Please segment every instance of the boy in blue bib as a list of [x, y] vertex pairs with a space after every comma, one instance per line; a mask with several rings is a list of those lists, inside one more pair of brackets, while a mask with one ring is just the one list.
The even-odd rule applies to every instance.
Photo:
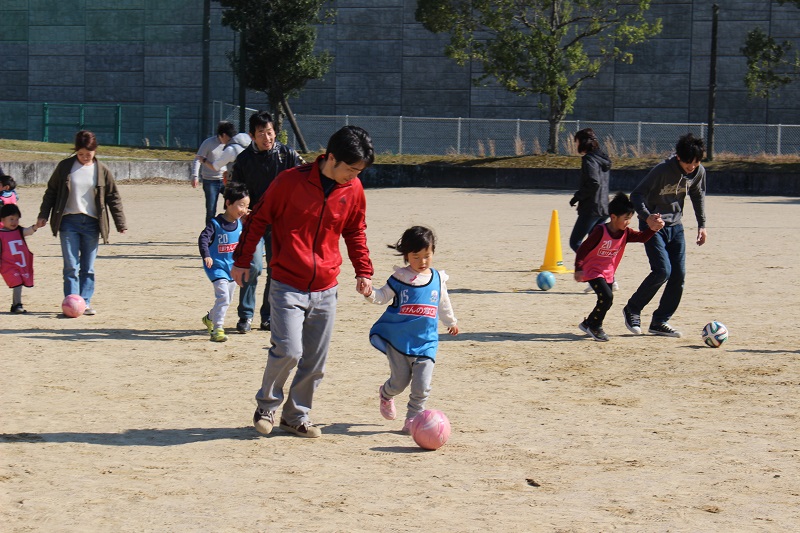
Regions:
[[225, 211], [211, 219], [199, 236], [198, 243], [206, 274], [213, 284], [215, 296], [214, 307], [201, 319], [210, 334], [210, 341], [223, 342], [228, 339], [223, 328], [225, 316], [232, 300], [236, 285], [231, 276], [231, 268], [233, 264], [233, 252], [237, 246], [242, 229], [241, 218], [249, 213], [249, 204], [250, 200], [246, 187], [240, 183], [232, 183], [226, 186], [223, 196]]

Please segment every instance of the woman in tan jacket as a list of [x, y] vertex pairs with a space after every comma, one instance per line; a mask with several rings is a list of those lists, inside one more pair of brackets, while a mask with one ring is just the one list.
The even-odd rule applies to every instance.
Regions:
[[109, 227], [109, 210], [119, 233], [125, 233], [126, 227], [121, 198], [113, 176], [108, 167], [96, 160], [95, 155], [98, 144], [95, 136], [91, 131], [83, 130], [77, 133], [75, 139], [75, 154], [59, 163], [51, 176], [44, 194], [36, 227], [44, 227], [49, 219], [54, 236], [60, 235], [63, 260], [64, 296], [78, 293], [86, 302], [85, 315], [97, 314], [91, 303], [95, 285], [94, 264], [101, 236], [104, 243], [108, 243]]

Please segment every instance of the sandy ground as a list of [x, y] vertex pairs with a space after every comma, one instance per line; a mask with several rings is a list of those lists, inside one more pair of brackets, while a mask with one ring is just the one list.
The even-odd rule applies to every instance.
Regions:
[[[536, 289], [534, 271], [543, 261], [552, 209], [559, 209], [565, 264], [575, 259], [565, 244], [575, 216], [568, 206], [569, 192], [438, 189], [368, 189], [368, 236], [380, 284], [398, 261], [387, 248], [409, 224], [431, 225], [439, 236], [435, 265], [451, 274], [449, 286], [462, 335], [442, 338], [429, 406], [447, 412], [454, 430], [449, 442], [437, 452], [423, 451], [398, 431], [403, 423], [380, 418], [376, 391], [389, 372], [384, 357], [369, 345], [366, 332], [382, 310], [356, 294], [351, 266], [345, 262], [341, 278], [339, 313], [326, 376], [316, 395], [312, 417], [325, 433], [319, 440], [304, 440], [277, 430], [267, 438], [255, 433], [251, 420], [269, 342], [269, 333], [232, 334], [227, 344], [210, 343], [200, 320], [213, 301], [212, 286], [204, 276], [195, 243], [202, 226], [202, 193], [181, 184], [122, 184], [122, 194], [131, 230], [100, 249], [97, 265], [96, 316], [67, 319], [60, 315], [62, 263], [57, 239], [43, 230], [28, 240], [36, 256], [36, 287], [23, 293], [29, 315], [9, 315], [10, 289], [1, 315], [0, 428], [0, 528], [4, 531], [365, 531], [525, 531], [562, 532], [635, 531], [797, 531], [800, 526], [800, 340], [796, 317], [799, 308], [800, 202], [797, 198], [709, 196], [709, 242], [702, 248], [689, 244], [685, 298], [671, 324], [684, 332], [682, 339], [630, 335], [624, 327], [620, 309], [648, 270], [642, 245], [630, 244], [617, 276], [621, 287], [605, 325], [612, 341], [596, 343], [576, 329], [595, 301], [564, 273], [548, 293]], [[700, 328], [716, 318], [731, 330], [730, 341], [718, 350], [702, 346]], [[20, 188], [23, 222], [34, 222], [43, 188]], [[694, 236], [697, 227], [688, 205], [687, 235]], [[227, 327], [234, 330], [235, 312], [228, 313]]]

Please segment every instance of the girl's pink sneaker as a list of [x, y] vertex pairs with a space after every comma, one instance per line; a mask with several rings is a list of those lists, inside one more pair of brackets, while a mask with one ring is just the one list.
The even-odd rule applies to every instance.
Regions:
[[383, 386], [380, 386], [379, 390], [380, 404], [380, 412], [383, 417], [388, 420], [394, 420], [396, 417], [396, 410], [393, 398], [386, 398], [383, 392]]

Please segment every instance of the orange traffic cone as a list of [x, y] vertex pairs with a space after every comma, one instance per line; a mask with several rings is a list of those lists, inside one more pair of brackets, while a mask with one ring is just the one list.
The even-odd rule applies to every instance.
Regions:
[[569, 273], [574, 272], [564, 267], [563, 262], [558, 214], [558, 210], [553, 210], [551, 220], [543, 265], [536, 271], [549, 271], [555, 274], [564, 273]]

